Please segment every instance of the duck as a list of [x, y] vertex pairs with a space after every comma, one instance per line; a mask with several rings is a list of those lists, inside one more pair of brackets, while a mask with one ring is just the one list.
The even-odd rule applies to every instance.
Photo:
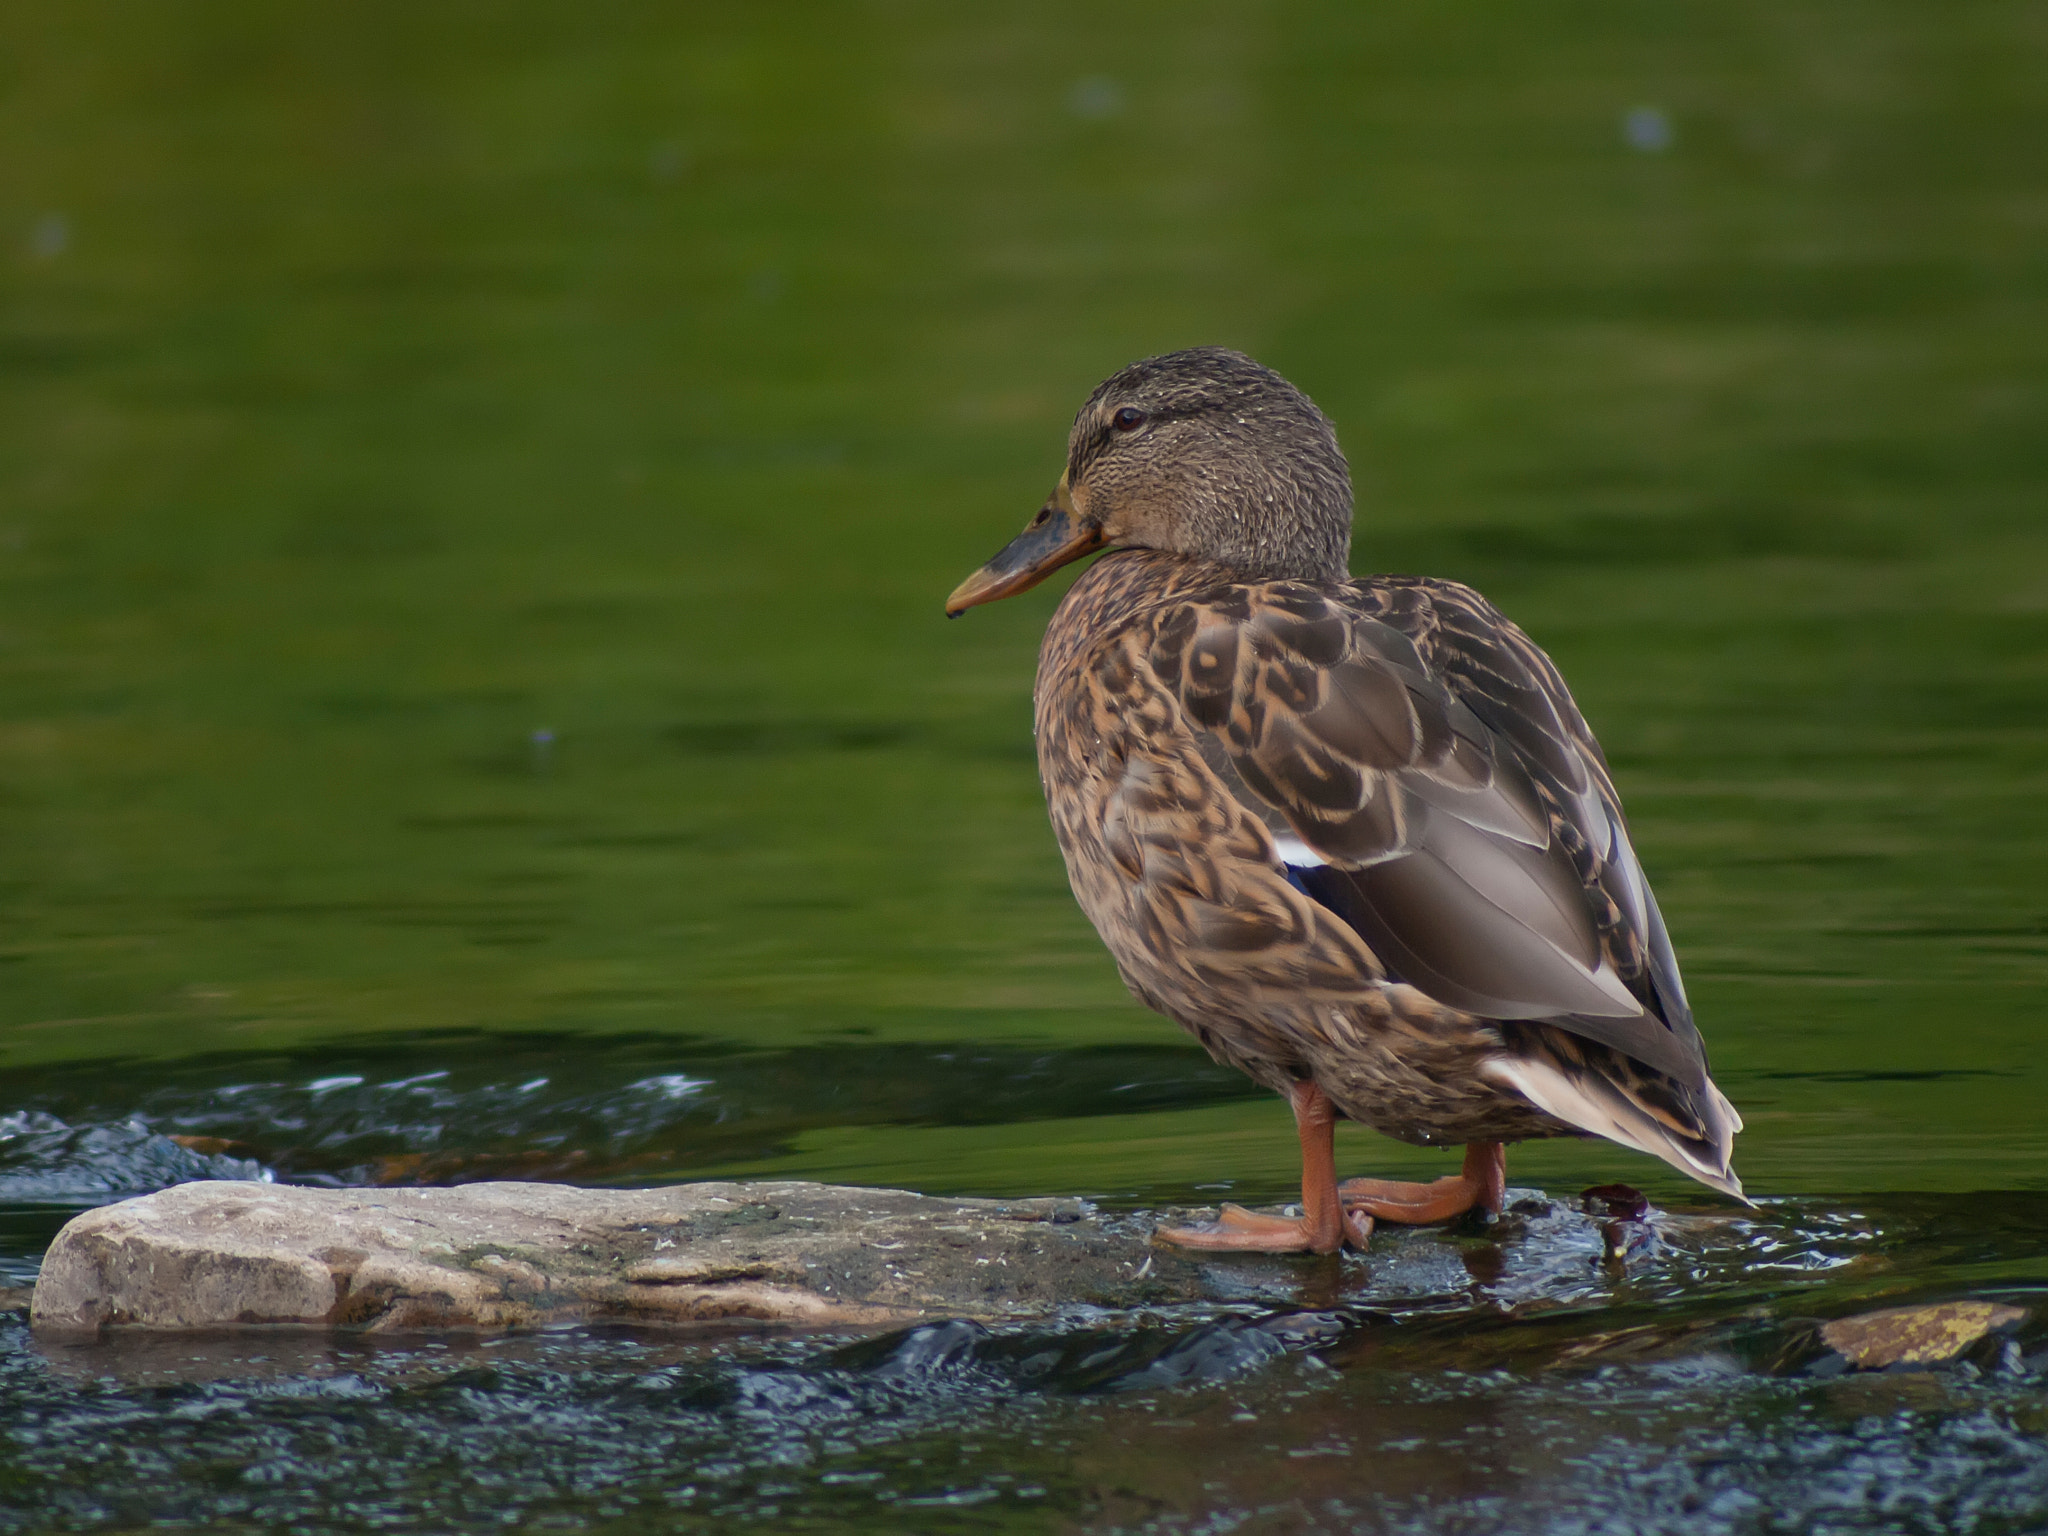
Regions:
[[[1040, 780], [1072, 889], [1134, 997], [1291, 1107], [1303, 1166], [1298, 1215], [1224, 1205], [1216, 1219], [1159, 1228], [1157, 1239], [1184, 1249], [1327, 1254], [1365, 1247], [1377, 1221], [1419, 1225], [1502, 1213], [1507, 1144], [1553, 1137], [1600, 1137], [1649, 1155], [1747, 1205], [1730, 1157], [1743, 1121], [1713, 1080], [1664, 920], [1636, 852], [1606, 758], [1554, 663], [1519, 627], [1469, 585], [1423, 576], [1350, 574], [1354, 505], [1349, 467], [1329, 419], [1289, 380], [1239, 351], [1204, 346], [1134, 361], [1098, 385], [1075, 416], [1059, 483], [1027, 527], [948, 596], [948, 617], [1028, 591], [1055, 570], [1094, 555], [1057, 605], [1041, 644], [1032, 701]], [[1427, 1183], [1335, 1176], [1334, 1125], [1343, 1118], [1410, 1145], [1464, 1147], [1461, 1171]]]

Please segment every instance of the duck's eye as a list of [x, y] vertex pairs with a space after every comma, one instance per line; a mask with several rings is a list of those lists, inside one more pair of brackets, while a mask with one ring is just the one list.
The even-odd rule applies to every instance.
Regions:
[[1117, 410], [1112, 417], [1112, 424], [1119, 431], [1127, 432], [1135, 429], [1145, 421], [1144, 411], [1132, 406], [1126, 406]]

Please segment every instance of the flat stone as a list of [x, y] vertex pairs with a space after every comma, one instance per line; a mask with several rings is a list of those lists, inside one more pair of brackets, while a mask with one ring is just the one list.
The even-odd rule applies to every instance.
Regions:
[[1832, 1321], [1821, 1327], [1821, 1339], [1856, 1368], [1874, 1370], [1897, 1364], [1934, 1364], [1950, 1360], [1993, 1331], [2024, 1320], [2028, 1314], [2023, 1308], [1982, 1301], [1963, 1301], [1916, 1307], [1888, 1309]]
[[529, 1183], [349, 1190], [214, 1181], [189, 1183], [87, 1212], [64, 1226], [47, 1254], [33, 1297], [30, 1320], [38, 1331], [79, 1334], [117, 1328], [187, 1330], [266, 1325], [394, 1332], [439, 1329], [499, 1331], [586, 1321], [692, 1326], [893, 1324], [931, 1315], [1017, 1318], [1080, 1302], [1111, 1306], [1192, 1298], [1200, 1284], [1193, 1269], [1155, 1274], [1148, 1242], [1151, 1222], [1101, 1214], [1079, 1199], [973, 1200], [803, 1182], [703, 1183], [645, 1190], [607, 1190]]

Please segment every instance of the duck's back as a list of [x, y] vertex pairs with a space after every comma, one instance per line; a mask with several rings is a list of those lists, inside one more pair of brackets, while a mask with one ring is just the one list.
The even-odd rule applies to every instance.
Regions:
[[[1504, 1099], [1492, 1132], [1506, 1137], [1562, 1133], [1586, 1118], [1530, 1110], [1528, 1084], [1481, 1088], [1477, 1068], [1498, 1058], [1576, 1056], [1650, 1082], [1686, 1135], [1722, 1142], [1704, 1057], [1661, 918], [1633, 850], [1604, 759], [1554, 666], [1518, 628], [1468, 587], [1418, 578], [1380, 577], [1341, 583], [1236, 580], [1221, 566], [1138, 550], [1104, 557], [1074, 584], [1046, 635], [1036, 696], [1040, 762], [1053, 821], [1079, 898], [1139, 998], [1194, 1030], [1214, 1053], [1273, 1085], [1386, 1056], [1419, 1081], [1395, 1093], [1383, 1071], [1364, 1071], [1347, 1113], [1414, 1140], [1472, 1135], [1475, 1095]], [[1442, 1087], [1442, 1125], [1414, 1100]], [[1389, 1111], [1363, 1101], [1375, 1093], [1400, 1101]]]

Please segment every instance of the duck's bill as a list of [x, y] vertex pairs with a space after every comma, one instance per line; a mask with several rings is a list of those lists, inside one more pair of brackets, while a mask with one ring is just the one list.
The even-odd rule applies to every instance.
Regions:
[[1005, 598], [1033, 587], [1053, 571], [1104, 546], [1101, 529], [1080, 516], [1071, 502], [1064, 477], [1058, 489], [1026, 529], [966, 580], [947, 598], [946, 615], [955, 618], [969, 608]]

